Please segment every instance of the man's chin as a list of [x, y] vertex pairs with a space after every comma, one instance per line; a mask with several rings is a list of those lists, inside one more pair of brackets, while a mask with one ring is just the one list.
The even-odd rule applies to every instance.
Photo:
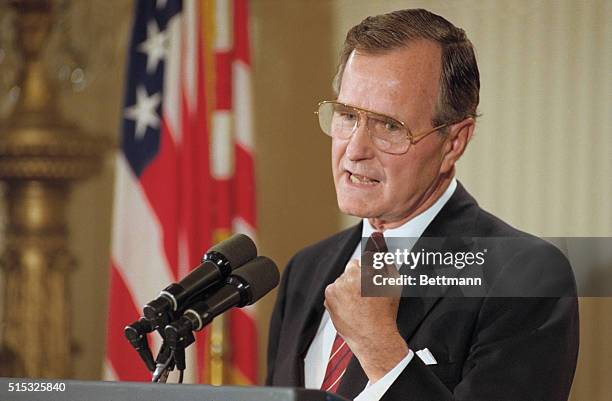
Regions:
[[367, 207], [367, 205], [363, 205], [355, 204], [351, 202], [344, 202], [338, 201], [338, 206], [341, 213], [351, 216], [359, 218], [369, 218], [376, 217], [372, 210]]

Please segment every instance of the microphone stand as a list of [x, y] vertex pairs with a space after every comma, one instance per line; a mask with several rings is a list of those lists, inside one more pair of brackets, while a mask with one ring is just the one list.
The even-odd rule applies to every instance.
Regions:
[[156, 367], [152, 375], [152, 382], [162, 383], [166, 383], [169, 373], [173, 370], [174, 366], [174, 357], [175, 355], [174, 350], [172, 350], [167, 346], [165, 340], [161, 348], [156, 361]]
[[[190, 345], [195, 342], [195, 337], [189, 328], [183, 327], [183, 330], [177, 331], [171, 331], [165, 330], [165, 339], [164, 344], [171, 350], [176, 366], [180, 373], [179, 379], [179, 383], [182, 383], [183, 373], [186, 368], [185, 353], [185, 349]], [[172, 327], [169, 325], [165, 327]]]
[[[181, 344], [176, 347], [171, 347], [167, 344], [161, 324], [172, 318], [168, 315], [160, 316], [159, 321], [152, 321], [143, 317], [129, 325], [125, 327], [124, 332], [125, 336], [133, 347], [139, 354], [145, 365], [152, 374], [152, 382], [166, 383], [169, 374], [173, 369], [176, 364], [180, 372], [179, 382], [182, 382], [183, 372], [186, 366], [184, 348], [180, 348]], [[155, 361], [148, 344], [147, 334], [156, 330], [164, 340]], [[191, 341], [185, 347], [195, 341], [191, 334]]]

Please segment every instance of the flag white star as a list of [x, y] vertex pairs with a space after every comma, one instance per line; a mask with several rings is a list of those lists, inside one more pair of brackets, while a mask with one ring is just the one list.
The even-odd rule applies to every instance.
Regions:
[[135, 134], [137, 139], [142, 139], [146, 131], [147, 127], [157, 128], [159, 125], [159, 117], [156, 110], [161, 100], [160, 93], [156, 93], [149, 97], [146, 90], [143, 85], [139, 85], [136, 90], [136, 103], [125, 110], [125, 116], [127, 119], [134, 120], [136, 124]]
[[148, 74], [154, 73], [160, 60], [165, 59], [168, 46], [168, 38], [165, 31], [159, 31], [158, 25], [154, 18], [147, 23], [147, 39], [143, 42], [142, 42], [138, 48], [139, 51], [147, 54], [147, 64], [146, 68]]

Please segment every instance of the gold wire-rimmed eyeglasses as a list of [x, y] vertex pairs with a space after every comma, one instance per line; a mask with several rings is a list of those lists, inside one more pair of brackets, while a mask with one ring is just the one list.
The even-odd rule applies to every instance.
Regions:
[[410, 147], [432, 133], [463, 120], [442, 124], [419, 134], [413, 134], [405, 123], [392, 117], [355, 106], [336, 101], [321, 101], [318, 105], [318, 109], [314, 112], [318, 117], [320, 126], [323, 132], [331, 137], [339, 139], [349, 139], [357, 127], [361, 125], [360, 121], [366, 121], [366, 127], [373, 144], [382, 152], [393, 154], [405, 154]]

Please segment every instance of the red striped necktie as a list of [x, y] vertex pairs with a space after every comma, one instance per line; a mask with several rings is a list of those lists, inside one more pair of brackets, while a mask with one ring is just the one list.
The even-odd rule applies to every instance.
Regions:
[[321, 390], [329, 392], [336, 393], [342, 378], [348, 366], [348, 364], [353, 354], [349, 347], [339, 334], [337, 334], [332, 348], [325, 375], [321, 388]]
[[[321, 390], [333, 393], [336, 393], [340, 385], [342, 378], [345, 373], [353, 353], [347, 344], [338, 333], [336, 335], [330, 355], [322, 385]], [[373, 232], [371, 236], [367, 242], [365, 251], [387, 252], [387, 248], [383, 234], [379, 232]]]

